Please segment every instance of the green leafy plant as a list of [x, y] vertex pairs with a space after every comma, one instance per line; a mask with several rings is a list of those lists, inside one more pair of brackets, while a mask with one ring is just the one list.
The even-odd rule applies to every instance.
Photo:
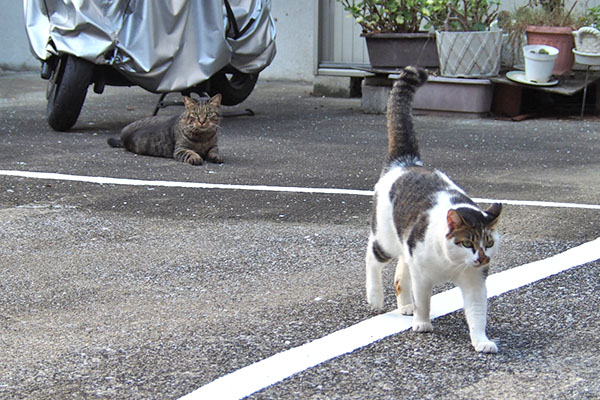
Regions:
[[424, 17], [429, 14], [427, 7], [428, 0], [363, 0], [359, 1], [353, 0], [337, 0], [342, 4], [344, 8], [356, 21], [362, 28], [363, 33], [388, 33], [392, 32], [401, 33], [414, 33], [419, 31]]
[[436, 0], [428, 0], [428, 9], [429, 13], [427, 16], [428, 24], [437, 30], [448, 31], [483, 31], [489, 29], [490, 24], [497, 18], [500, 0], [452, 0], [448, 1]]
[[[545, 26], [569, 26], [574, 28], [583, 23], [585, 17], [574, 10], [579, 0], [574, 0], [570, 5], [564, 0], [530, 0], [526, 5], [518, 8], [512, 12], [502, 11], [499, 16], [499, 26], [509, 32], [516, 31], [520, 33], [524, 32], [526, 26], [530, 25]], [[596, 11], [600, 13], [600, 7]]]
[[600, 6], [596, 6], [598, 7], [594, 7], [587, 9], [583, 20], [579, 25], [581, 26], [585, 26], [585, 25], [598, 27], [599, 24], [600, 26]]

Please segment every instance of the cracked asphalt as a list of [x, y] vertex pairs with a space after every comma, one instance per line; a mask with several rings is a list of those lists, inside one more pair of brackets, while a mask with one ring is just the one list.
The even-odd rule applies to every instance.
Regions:
[[[371, 203], [369, 196], [101, 184], [0, 175], [0, 399], [176, 399], [236, 369], [375, 316], [365, 301], [363, 256], [368, 237]], [[105, 141], [127, 123], [150, 114], [158, 97], [137, 88], [108, 88], [101, 96], [90, 91], [77, 125], [69, 132], [53, 132], [45, 122], [45, 83], [37, 74], [1, 73], [0, 78], [0, 169], [150, 180], [371, 190], [378, 178], [386, 149], [385, 116], [362, 114], [359, 100], [312, 97], [309, 84], [262, 81], [244, 104], [224, 110], [227, 115], [250, 107], [256, 115], [224, 118], [219, 144], [226, 163], [191, 166], [168, 159], [140, 156], [109, 147]], [[488, 335], [500, 345], [497, 356], [473, 352], [461, 310], [435, 320], [433, 334], [403, 332], [324, 363], [249, 396], [256, 399], [425, 399], [600, 398], [600, 318], [600, 262], [595, 261], [489, 300]], [[600, 201], [600, 118], [537, 119], [518, 122], [418, 114], [415, 118], [425, 162], [446, 172], [473, 197], [599, 205]], [[600, 209], [505, 205], [502, 224], [503, 245], [490, 270], [494, 273], [548, 257], [599, 237]], [[386, 311], [394, 309], [391, 266], [387, 271]], [[168, 115], [181, 111], [174, 106], [160, 112]]]

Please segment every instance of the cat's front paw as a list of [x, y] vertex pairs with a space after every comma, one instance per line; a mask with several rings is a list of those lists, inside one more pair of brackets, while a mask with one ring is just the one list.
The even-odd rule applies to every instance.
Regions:
[[383, 294], [381, 293], [374, 293], [372, 292], [367, 294], [367, 300], [372, 309], [376, 310], [380, 310], [383, 309], [384, 301]]
[[488, 340], [484, 341], [481, 341], [473, 344], [474, 347], [477, 352], [488, 353], [497, 353], [498, 351], [497, 345], [492, 341]]
[[413, 306], [412, 304], [408, 304], [406, 305], [399, 305], [399, 307], [398, 308], [402, 316], [403, 315], [413, 315]]
[[224, 161], [222, 157], [218, 154], [214, 155], [209, 155], [209, 157], [207, 159], [209, 162], [217, 164], [222, 164]]
[[198, 154], [193, 154], [195, 155], [191, 155], [184, 161], [192, 165], [202, 165], [204, 161]]
[[431, 332], [433, 331], [433, 327], [431, 323], [432, 322], [416, 322], [416, 320], [413, 324], [412, 330], [415, 332]]
[[195, 152], [191, 150], [185, 150], [181, 151], [177, 151], [174, 156], [175, 159], [179, 161], [187, 163], [193, 165], [199, 165], [203, 164], [204, 160], [203, 159], [200, 155]]
[[208, 151], [206, 155], [206, 160], [212, 163], [221, 164], [223, 163], [223, 159], [219, 152], [219, 150], [218, 146], [215, 146], [208, 150]]

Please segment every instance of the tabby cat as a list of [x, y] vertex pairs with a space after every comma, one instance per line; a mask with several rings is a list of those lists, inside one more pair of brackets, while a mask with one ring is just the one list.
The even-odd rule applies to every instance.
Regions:
[[382, 268], [394, 259], [398, 260], [394, 279], [398, 308], [403, 315], [413, 315], [413, 332], [431, 332], [430, 305], [433, 285], [450, 281], [459, 286], [463, 294], [465, 314], [469, 326], [471, 342], [477, 352], [497, 353], [497, 345], [486, 336], [487, 297], [485, 284], [490, 258], [498, 251], [499, 237], [497, 229], [502, 208], [501, 204], [495, 203], [486, 210], [482, 210], [453, 182], [442, 172], [424, 167], [420, 157], [418, 142], [414, 131], [411, 110], [415, 90], [427, 81], [427, 72], [409, 66], [402, 71], [398, 80], [394, 84], [387, 104], [388, 154], [386, 165], [375, 188], [373, 217], [366, 259], [366, 282], [367, 300], [372, 307], [379, 309], [383, 307]]
[[217, 94], [207, 101], [197, 101], [184, 95], [185, 112], [178, 116], [155, 116], [146, 118], [133, 122], [122, 129], [120, 139], [108, 138], [108, 144], [113, 147], [122, 147], [136, 154], [171, 158], [194, 165], [200, 165], [206, 160], [215, 163], [223, 163], [217, 144], [217, 136], [221, 114], [220, 106], [221, 102], [221, 95]]

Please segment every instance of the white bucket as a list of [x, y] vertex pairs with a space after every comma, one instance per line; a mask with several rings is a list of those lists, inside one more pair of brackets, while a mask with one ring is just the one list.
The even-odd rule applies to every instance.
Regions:
[[[528, 45], [523, 47], [523, 51], [525, 62], [525, 76], [528, 81], [540, 83], [544, 83], [549, 81], [552, 75], [554, 64], [559, 52], [557, 48], [545, 45]], [[543, 48], [548, 54], [541, 54], [538, 52]]]

